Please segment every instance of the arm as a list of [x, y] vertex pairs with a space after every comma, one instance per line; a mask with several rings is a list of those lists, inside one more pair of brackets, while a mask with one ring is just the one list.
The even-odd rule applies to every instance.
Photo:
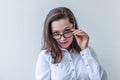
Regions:
[[101, 66], [98, 60], [96, 55], [95, 54], [95, 53], [92, 48], [87, 48], [83, 50], [80, 52], [80, 53], [84, 62], [85, 63], [89, 78], [91, 79], [89, 80], [107, 80], [107, 75], [105, 71]]
[[105, 71], [101, 66], [93, 50], [89, 48], [88, 49], [89, 35], [88, 37], [87, 32], [86, 34], [83, 30], [73, 29], [73, 33], [79, 46], [82, 50], [80, 53], [84, 62], [86, 66], [86, 69], [88, 73], [88, 75], [90, 79], [91, 80], [107, 80], [107, 76]]
[[36, 65], [36, 80], [50, 80], [50, 68], [48, 60], [48, 55], [47, 57], [46, 51], [41, 51], [38, 57]]

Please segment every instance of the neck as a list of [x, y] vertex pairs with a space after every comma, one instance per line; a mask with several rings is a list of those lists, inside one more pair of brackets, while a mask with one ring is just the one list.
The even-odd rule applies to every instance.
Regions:
[[69, 52], [72, 48], [72, 46], [68, 46], [70, 47], [66, 48]]

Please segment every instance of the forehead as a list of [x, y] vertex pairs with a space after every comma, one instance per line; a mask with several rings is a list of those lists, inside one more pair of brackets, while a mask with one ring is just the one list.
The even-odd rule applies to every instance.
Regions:
[[66, 27], [70, 27], [71, 29], [72, 25], [69, 21], [69, 19], [65, 18], [67, 19], [60, 19], [56, 21], [53, 21], [51, 25], [52, 31], [57, 31], [55, 30], [59, 31], [63, 31]]

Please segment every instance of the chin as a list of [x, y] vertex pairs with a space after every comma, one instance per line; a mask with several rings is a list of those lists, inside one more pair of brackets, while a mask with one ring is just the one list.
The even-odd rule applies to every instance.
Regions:
[[65, 46], [61, 46], [61, 48], [68, 48]]
[[58, 44], [62, 47], [60, 48], [68, 49], [70, 46], [72, 42], [72, 39], [64, 41], [59, 41]]
[[64, 45], [66, 46], [60, 46], [65, 49], [66, 49], [71, 45]]

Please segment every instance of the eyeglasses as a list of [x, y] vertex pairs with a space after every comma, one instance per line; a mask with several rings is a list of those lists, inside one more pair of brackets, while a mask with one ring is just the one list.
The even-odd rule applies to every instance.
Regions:
[[64, 38], [69, 38], [73, 36], [72, 32], [73, 31], [69, 30], [67, 31], [62, 34], [56, 33], [58, 34], [53, 34], [53, 38], [57, 40], [61, 39], [62, 35]]

